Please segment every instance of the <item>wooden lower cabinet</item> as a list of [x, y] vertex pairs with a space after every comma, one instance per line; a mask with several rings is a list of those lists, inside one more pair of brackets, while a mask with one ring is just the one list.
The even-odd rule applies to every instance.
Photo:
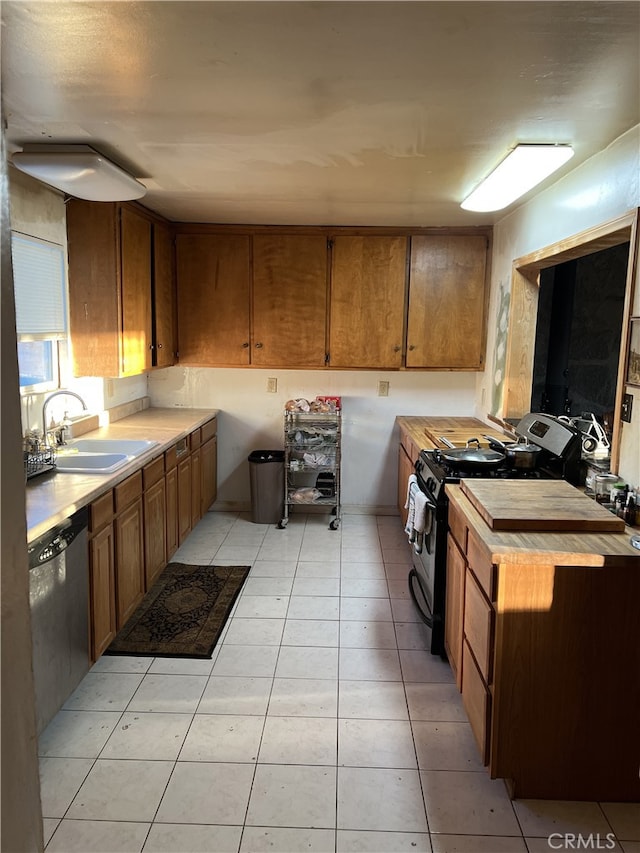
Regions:
[[165, 473], [166, 521], [166, 557], [169, 561], [177, 549], [179, 544], [178, 525], [178, 490], [177, 467], [173, 467]]
[[201, 515], [204, 515], [210, 508], [215, 501], [217, 496], [217, 440], [215, 436], [202, 444], [201, 450], [201, 470], [202, 474], [201, 499]]
[[162, 571], [166, 564], [166, 504], [165, 483], [164, 478], [145, 491], [143, 500], [144, 510], [145, 575], [146, 588], [149, 589]]
[[142, 500], [139, 496], [131, 505], [117, 515], [114, 522], [116, 554], [116, 596], [118, 629], [124, 625], [144, 596], [145, 589], [143, 521], [143, 511]]
[[446, 591], [445, 630], [445, 648], [450, 664], [455, 676], [458, 689], [462, 690], [462, 653], [466, 560], [457, 545], [450, 533], [447, 539], [447, 568]]
[[201, 449], [199, 447], [191, 453], [191, 529], [195, 528], [201, 517], [201, 502], [202, 484], [201, 479], [202, 475], [201, 466]]
[[398, 469], [398, 508], [400, 513], [403, 529], [407, 522], [408, 510], [405, 506], [407, 495], [407, 486], [409, 477], [414, 471], [414, 461], [410, 459], [403, 445], [399, 444]]
[[488, 764], [489, 756], [489, 733], [491, 698], [489, 690], [484, 682], [472, 653], [470, 645], [465, 638], [463, 642], [462, 659], [462, 669], [463, 673], [462, 686], [462, 699], [480, 754], [483, 764]]
[[192, 494], [192, 475], [191, 456], [188, 455], [178, 461], [177, 468], [178, 517], [178, 544], [182, 544], [192, 528], [191, 500]]
[[90, 570], [90, 633], [91, 661], [97, 660], [110, 644], [116, 633], [115, 572], [114, 533], [113, 525], [110, 521], [103, 529], [90, 539], [89, 546]]

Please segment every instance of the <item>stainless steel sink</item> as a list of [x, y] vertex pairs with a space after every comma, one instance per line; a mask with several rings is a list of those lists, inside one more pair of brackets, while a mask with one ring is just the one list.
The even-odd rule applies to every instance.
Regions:
[[158, 444], [158, 442], [154, 440], [110, 439], [83, 439], [81, 438], [70, 441], [67, 446], [72, 449], [77, 449], [79, 453], [97, 453], [122, 454], [131, 459], [137, 457]]
[[65, 473], [111, 474], [130, 462], [130, 457], [123, 453], [79, 453], [63, 454], [57, 456], [56, 471]]

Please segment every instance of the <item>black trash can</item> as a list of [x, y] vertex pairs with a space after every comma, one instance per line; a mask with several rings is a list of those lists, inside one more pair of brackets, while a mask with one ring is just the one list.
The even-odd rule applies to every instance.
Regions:
[[266, 524], [279, 522], [282, 518], [284, 507], [284, 450], [253, 450], [248, 457], [250, 472], [251, 502], [251, 519], [253, 523]]

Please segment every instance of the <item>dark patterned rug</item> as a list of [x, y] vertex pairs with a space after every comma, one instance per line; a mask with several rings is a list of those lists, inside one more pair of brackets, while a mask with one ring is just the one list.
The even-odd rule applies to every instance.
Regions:
[[233, 605], [250, 570], [249, 566], [207, 566], [170, 563], [165, 569], [126, 624], [118, 633], [105, 653], [109, 654], [145, 656], [210, 658]]

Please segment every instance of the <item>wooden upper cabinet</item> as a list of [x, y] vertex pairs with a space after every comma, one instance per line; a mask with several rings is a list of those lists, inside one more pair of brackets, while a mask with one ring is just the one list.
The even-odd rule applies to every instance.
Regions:
[[122, 299], [122, 375], [138, 375], [152, 367], [152, 350], [151, 255], [151, 222], [133, 210], [122, 207], [120, 215], [121, 275]]
[[253, 331], [251, 363], [259, 367], [324, 367], [326, 355], [327, 269], [327, 237], [315, 235], [258, 234], [253, 237]]
[[250, 362], [250, 238], [246, 235], [179, 234], [176, 239], [176, 249], [179, 362], [192, 365], [247, 366]]
[[[68, 245], [70, 331], [73, 355], [73, 369], [76, 376], [120, 377], [140, 374], [154, 366], [165, 366], [174, 362], [174, 347], [169, 344], [161, 362], [156, 359], [155, 334], [173, 320], [173, 271], [170, 228], [143, 210], [127, 204], [88, 201], [72, 199], [66, 205]], [[167, 312], [163, 300], [172, 302]], [[154, 304], [156, 291], [160, 302]], [[157, 242], [157, 251], [151, 250]]]
[[486, 333], [486, 290], [485, 286], [488, 245], [487, 237], [459, 235], [426, 235], [411, 237], [411, 250], [406, 367], [463, 370], [481, 370], [484, 365]]
[[154, 272], [153, 276], [154, 288], [154, 339], [153, 362], [156, 367], [165, 367], [174, 364], [176, 347], [176, 324], [175, 320], [176, 310], [173, 240], [172, 230], [168, 225], [153, 223], [153, 254]]
[[388, 236], [336, 236], [333, 241], [331, 277], [331, 297], [329, 350], [331, 367], [358, 368], [400, 368], [403, 364], [404, 318], [407, 238]]

